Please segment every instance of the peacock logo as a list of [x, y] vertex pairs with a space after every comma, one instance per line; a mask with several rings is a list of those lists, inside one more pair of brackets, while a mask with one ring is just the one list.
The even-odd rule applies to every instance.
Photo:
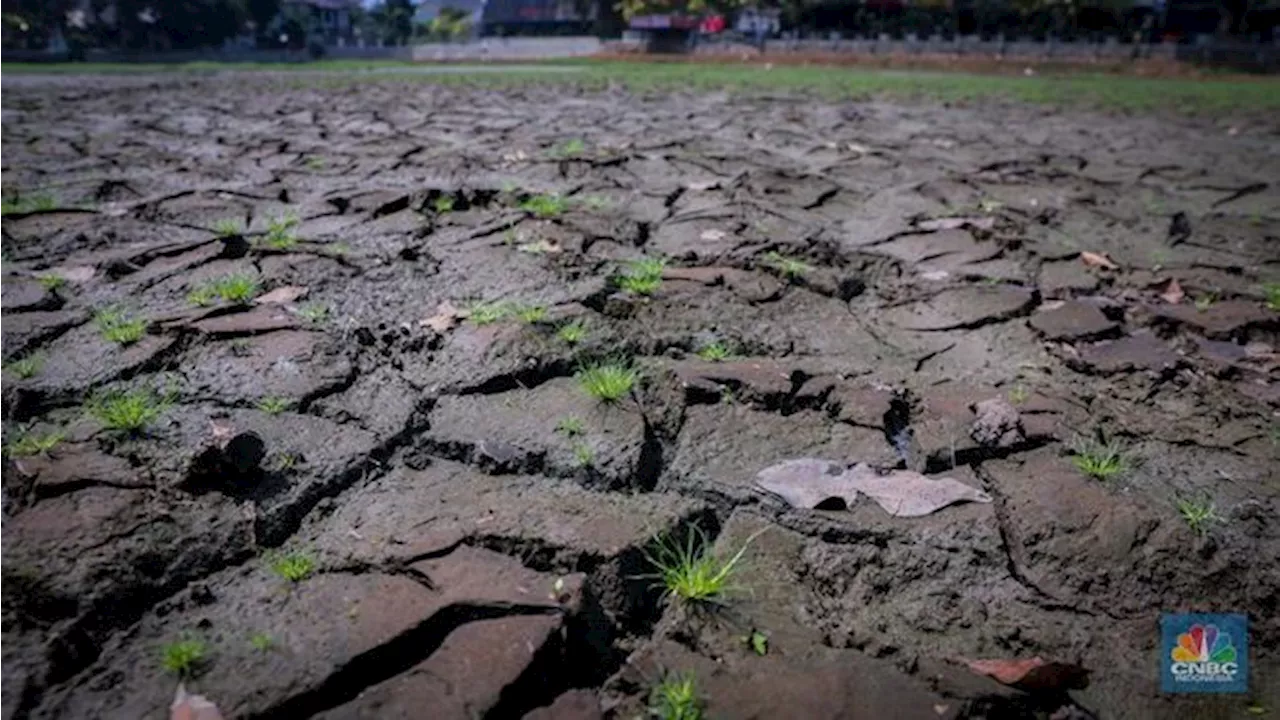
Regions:
[[1236, 659], [1236, 650], [1232, 643], [1230, 633], [1220, 632], [1215, 624], [1199, 625], [1192, 625], [1188, 632], [1177, 635], [1177, 646], [1171, 651], [1171, 658], [1174, 663], [1201, 663], [1205, 662], [1222, 663], [1234, 663]]

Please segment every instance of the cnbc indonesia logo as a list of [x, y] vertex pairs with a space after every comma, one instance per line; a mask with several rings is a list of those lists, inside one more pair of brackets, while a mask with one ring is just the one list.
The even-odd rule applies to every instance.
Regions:
[[1239, 614], [1166, 614], [1161, 619], [1162, 651], [1162, 688], [1165, 692], [1180, 693], [1247, 693], [1249, 683], [1247, 617]]
[[1178, 682], [1232, 682], [1240, 669], [1237, 660], [1237, 653], [1230, 634], [1222, 631], [1214, 624], [1199, 625], [1195, 624], [1187, 632], [1177, 635], [1177, 644], [1171, 651], [1171, 673]]

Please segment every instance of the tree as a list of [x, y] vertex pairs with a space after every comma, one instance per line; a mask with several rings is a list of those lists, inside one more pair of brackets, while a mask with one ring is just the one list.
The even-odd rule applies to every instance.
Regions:
[[261, 36], [265, 30], [277, 16], [280, 10], [280, 0], [245, 0], [245, 13], [254, 26], [255, 35]]
[[414, 11], [414, 5], [408, 0], [384, 0], [370, 10], [370, 16], [383, 42], [392, 45], [402, 45], [407, 43], [412, 36], [413, 31], [412, 22]]

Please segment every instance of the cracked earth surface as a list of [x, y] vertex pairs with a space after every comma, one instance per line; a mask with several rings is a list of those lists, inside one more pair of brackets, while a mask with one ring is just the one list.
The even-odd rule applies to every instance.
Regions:
[[[1226, 133], [1214, 122], [993, 106], [536, 88], [499, 90], [379, 80], [325, 82], [238, 76], [12, 79], [3, 99], [4, 193], [47, 191], [59, 207], [5, 216], [3, 299], [5, 437], [65, 433], [47, 453], [7, 453], [4, 468], [3, 718], [165, 718], [177, 682], [158, 661], [163, 644], [196, 636], [208, 651], [188, 685], [235, 718], [629, 718], [643, 715], [647, 687], [665, 670], [695, 671], [712, 717], [1240, 717], [1247, 702], [1280, 709], [1280, 394], [1276, 386], [1280, 319], [1261, 287], [1280, 278], [1280, 161], [1274, 132]], [[994, 502], [951, 506], [921, 518], [895, 518], [865, 498], [844, 509], [795, 510], [754, 483], [759, 470], [795, 456], [910, 469], [980, 487]], [[1255, 672], [1249, 698], [1172, 698], [1157, 690], [1160, 611], [1248, 612]], [[727, 611], [694, 619], [660, 599], [644, 555], [650, 537], [699, 528], [725, 556], [753, 537]], [[1024, 693], [967, 672], [959, 659], [1037, 657], [1081, 665], [1090, 683], [1067, 693]], [[141, 436], [109, 434], [82, 407], [104, 390], [153, 387], [166, 398], [160, 418]], [[602, 406], [573, 379], [583, 360], [633, 357], [643, 379], [622, 403]], [[1068, 454], [1071, 442], [1100, 428], [1129, 448], [1131, 469], [1106, 483], [1080, 475]], [[188, 297], [211, 278], [248, 272], [282, 302], [194, 307]], [[667, 258], [662, 284], [650, 298], [618, 293], [609, 277], [639, 256]], [[143, 338], [123, 347], [104, 339], [93, 315], [114, 305], [149, 321]], [[450, 317], [477, 301], [547, 307], [537, 322]], [[1017, 411], [996, 442], [976, 430], [978, 404], [996, 399]], [[1174, 508], [1178, 498], [1208, 498], [1220, 519], [1196, 534]], [[315, 572], [293, 584], [271, 571], [271, 558], [288, 550], [315, 559]], [[269, 223], [292, 215], [296, 242], [269, 243]], [[769, 635], [769, 654], [756, 657], [740, 639], [754, 629]], [[529, 198], [559, 196], [564, 210], [537, 217]], [[719, 362], [696, 355], [713, 340], [732, 352]], [[570, 345], [556, 331], [576, 320], [587, 336]], [[39, 371], [19, 374], [15, 360], [36, 357]], [[804, 263], [795, 274], [779, 270], [778, 255]], [[1103, 254], [1115, 268], [1084, 262], [1082, 252]]]

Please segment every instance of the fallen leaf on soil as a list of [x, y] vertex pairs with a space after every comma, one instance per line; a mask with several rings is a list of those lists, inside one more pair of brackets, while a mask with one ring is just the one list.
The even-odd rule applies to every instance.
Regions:
[[221, 423], [215, 420], [210, 420], [212, 438], [215, 444], [220, 447], [225, 447], [226, 443], [236, 434], [234, 427], [227, 423]]
[[268, 292], [258, 297], [254, 302], [257, 304], [288, 304], [294, 302], [307, 294], [309, 288], [300, 286], [283, 286]]
[[890, 514], [899, 517], [920, 517], [956, 503], [971, 502], [992, 502], [989, 495], [951, 478], [930, 478], [910, 470], [894, 470], [882, 475], [870, 466], [861, 463], [845, 470], [839, 463], [813, 458], [801, 458], [784, 461], [763, 470], [757, 475], [757, 484], [764, 489], [776, 494], [792, 506], [812, 509], [833, 498], [839, 498], [849, 507], [853, 506], [859, 494], [865, 494]]
[[81, 283], [86, 282], [94, 277], [95, 269], [93, 266], [63, 266], [52, 270], [51, 274], [61, 278], [68, 282]]
[[921, 229], [930, 231], [958, 229], [968, 226], [983, 230], [989, 230], [993, 228], [995, 223], [995, 218], [989, 217], [951, 217], [937, 218], [920, 221], [917, 226]]
[[448, 301], [444, 301], [438, 305], [436, 314], [420, 322], [421, 326], [429, 327], [438, 333], [444, 333], [456, 325], [461, 317], [461, 311]]
[[689, 182], [686, 186], [689, 190], [698, 191], [705, 191], [718, 188], [720, 184], [719, 181], [714, 180], [710, 181]]
[[949, 275], [948, 271], [939, 270], [935, 271], [928, 271], [921, 273], [921, 278], [925, 280], [934, 281], [938, 281], [946, 279]]
[[188, 694], [183, 685], [179, 684], [171, 710], [171, 720], [223, 720], [223, 716], [215, 705], [202, 696]]
[[1087, 265], [1094, 267], [1100, 267], [1106, 269], [1115, 270], [1119, 267], [1105, 255], [1087, 251], [1083, 251], [1080, 255], [1081, 260]]
[[557, 254], [562, 252], [562, 248], [554, 240], [541, 239], [533, 242], [524, 243], [517, 246], [517, 251], [533, 254]]
[[708, 241], [718, 241], [723, 239], [726, 235], [725, 231], [717, 229], [709, 229], [704, 231], [700, 235], [700, 239]]
[[1176, 279], [1171, 278], [1162, 285], [1159, 289], [1161, 290], [1160, 297], [1171, 304], [1180, 304], [1185, 297], [1185, 293]]
[[1088, 671], [1078, 665], [1056, 662], [1048, 662], [1039, 657], [1025, 659], [1001, 659], [979, 660], [959, 658], [973, 672], [988, 676], [1003, 684], [1028, 692], [1042, 691], [1057, 692], [1085, 687], [1088, 683]]

